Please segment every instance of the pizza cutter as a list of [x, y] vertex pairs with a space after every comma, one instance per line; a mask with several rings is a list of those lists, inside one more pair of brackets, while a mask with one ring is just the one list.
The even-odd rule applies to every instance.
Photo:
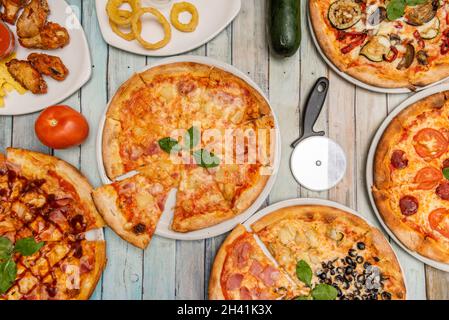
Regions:
[[290, 165], [292, 173], [299, 184], [308, 189], [314, 191], [321, 191], [328, 190], [335, 186], [341, 181], [345, 174], [347, 165], [346, 156], [342, 148], [334, 141], [325, 136], [325, 131], [315, 132], [313, 128], [322, 110], [329, 88], [329, 80], [323, 77], [318, 80], [308, 98], [303, 119], [303, 125], [302, 136], [290, 145], [294, 150], [291, 159]]

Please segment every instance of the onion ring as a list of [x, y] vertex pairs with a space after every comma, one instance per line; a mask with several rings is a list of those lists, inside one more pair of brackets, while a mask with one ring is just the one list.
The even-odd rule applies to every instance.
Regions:
[[[129, 26], [131, 29], [129, 33], [126, 33], [121, 30], [120, 27], [125, 27], [123, 26], [119, 26], [110, 19], [109, 18], [109, 23], [112, 30], [112, 31], [120, 37], [128, 41], [131, 41], [136, 39], [136, 37], [130, 25]], [[125, 18], [132, 17], [132, 13], [130, 11], [124, 10], [119, 10], [118, 12], [120, 16]], [[142, 25], [140, 21], [138, 23], [139, 33], [140, 33], [142, 29]]]
[[[161, 12], [156, 9], [151, 7], [142, 8], [135, 13], [132, 18], [131, 24], [133, 32], [135, 35], [137, 40], [145, 49], [154, 50], [159, 49], [167, 45], [171, 39], [171, 27], [168, 21]], [[161, 24], [164, 30], [164, 38], [160, 41], [155, 43], [151, 43], [144, 40], [141, 35], [141, 32], [139, 32], [138, 23], [140, 22], [140, 18], [147, 13], [149, 13], [156, 17], [157, 21]]]
[[[199, 16], [198, 12], [196, 8], [193, 4], [186, 2], [181, 2], [173, 5], [170, 16], [171, 22], [174, 27], [180, 31], [185, 32], [194, 32], [197, 27], [199, 23]], [[183, 12], [188, 12], [192, 15], [190, 22], [186, 24], [179, 22], [179, 14]]]
[[[141, 6], [140, 0], [108, 0], [106, 7], [106, 11], [108, 15], [110, 20], [119, 26], [125, 26], [131, 24], [132, 15], [139, 10]], [[131, 7], [131, 11], [125, 10], [120, 10], [120, 6], [125, 3], [129, 4]], [[128, 11], [131, 15], [129, 16], [123, 16], [123, 11]]]

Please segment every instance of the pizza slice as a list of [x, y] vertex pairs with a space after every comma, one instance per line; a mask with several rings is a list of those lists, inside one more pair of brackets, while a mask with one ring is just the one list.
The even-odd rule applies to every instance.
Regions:
[[248, 121], [259, 118], [270, 113], [270, 109], [266, 101], [259, 92], [254, 89], [241, 79], [227, 72], [217, 69], [213, 69], [210, 73], [206, 88], [199, 99], [194, 103], [189, 103], [182, 111], [180, 126], [185, 128], [189, 128], [194, 125], [200, 125], [202, 129], [228, 129], [233, 128]]
[[[386, 240], [380, 231], [368, 225], [365, 221], [358, 217], [335, 208], [320, 206], [298, 206], [284, 208], [266, 216], [254, 223], [251, 227], [282, 268], [300, 285], [307, 281], [313, 286], [320, 284], [334, 285], [337, 289], [337, 299], [352, 299], [356, 297], [367, 299], [405, 299], [405, 292], [403, 278], [397, 259]], [[305, 280], [297, 275], [298, 267], [302, 269], [305, 264], [312, 271], [311, 279]], [[367, 280], [376, 276], [380, 279], [373, 287]]]
[[54, 157], [35, 152], [9, 148], [7, 152], [7, 167], [8, 187], [3, 192], [8, 194], [10, 209], [10, 216], [15, 219], [17, 224], [21, 224], [22, 228], [16, 229], [16, 236], [33, 236], [40, 241], [59, 241], [64, 236], [73, 240], [83, 236], [89, 230], [101, 228], [105, 223], [96, 209], [91, 197], [92, 188], [86, 179], [76, 169], [65, 162]]
[[405, 185], [390, 189], [384, 190], [373, 189], [373, 195], [380, 213], [386, 223], [402, 243], [403, 243], [410, 249], [432, 259], [444, 262], [449, 262], [449, 183], [446, 179], [442, 178], [434, 188], [425, 190]]
[[218, 158], [217, 165], [209, 166], [208, 170], [218, 185], [224, 197], [230, 204], [236, 214], [241, 213], [251, 206], [261, 193], [266, 185], [272, 173], [272, 153], [271, 147], [276, 144], [272, 141], [275, 137], [274, 126], [274, 119], [270, 116], [266, 116], [259, 119], [245, 123], [237, 128], [230, 130], [215, 130], [209, 135], [209, 131], [203, 132], [202, 141], [204, 149]]
[[26, 257], [22, 256], [15, 258], [17, 266], [17, 276], [12, 286], [5, 294], [0, 296], [0, 300], [4, 299], [11, 300], [87, 300], [92, 294], [105, 266], [106, 260], [106, 247], [104, 241], [84, 241], [70, 242], [65, 241], [46, 243], [38, 252], [31, 256]]
[[229, 203], [224, 198], [217, 184], [205, 168], [194, 164], [187, 164], [182, 167], [180, 183], [177, 194], [176, 204], [172, 226], [173, 230], [179, 232], [188, 232], [212, 226], [233, 217], [234, 213], [231, 208]]
[[284, 271], [280, 269], [268, 258], [254, 238], [253, 234], [249, 233], [243, 225], [238, 225], [232, 232], [225, 241], [218, 252], [212, 269], [209, 287], [209, 299], [214, 300], [268, 300], [291, 299], [301, 295], [305, 295], [309, 291], [304, 286], [298, 287], [287, 275]]

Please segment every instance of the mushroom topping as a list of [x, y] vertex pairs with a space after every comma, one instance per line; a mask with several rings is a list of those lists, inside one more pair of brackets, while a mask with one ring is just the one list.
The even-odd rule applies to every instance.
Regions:
[[383, 7], [379, 7], [368, 17], [367, 21], [370, 25], [375, 26], [379, 25], [382, 22], [387, 19], [387, 12], [385, 8]]
[[411, 44], [407, 44], [406, 47], [406, 51], [402, 59], [398, 65], [397, 68], [399, 70], [404, 70], [409, 68], [413, 62], [415, 57], [415, 49], [413, 45]]

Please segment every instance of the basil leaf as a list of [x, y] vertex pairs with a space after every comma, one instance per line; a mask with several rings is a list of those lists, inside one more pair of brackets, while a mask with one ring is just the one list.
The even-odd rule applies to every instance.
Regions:
[[178, 147], [178, 141], [170, 137], [166, 137], [158, 141], [158, 143], [161, 149], [167, 153], [171, 153], [173, 149], [174, 150], [177, 150], [174, 148]]
[[200, 132], [198, 128], [193, 126], [191, 128], [187, 130], [187, 132], [185, 136], [185, 142], [184, 144], [186, 149], [191, 150], [199, 144], [200, 140]]
[[3, 294], [7, 292], [14, 282], [16, 278], [17, 274], [17, 267], [14, 261], [10, 259], [5, 262], [1, 263], [0, 264], [0, 294]]
[[299, 260], [297, 264], [296, 269], [296, 274], [299, 280], [306, 284], [306, 285], [310, 287], [313, 274], [311, 268], [307, 262], [303, 260]]
[[312, 291], [312, 296], [314, 300], [334, 300], [337, 298], [338, 292], [336, 288], [332, 286], [325, 284], [318, 284]]
[[0, 262], [2, 262], [11, 258], [13, 250], [13, 244], [9, 239], [4, 237], [0, 237]]
[[443, 170], [443, 174], [446, 179], [449, 180], [449, 166], [448, 168], [444, 168]]
[[217, 157], [212, 153], [207, 150], [202, 149], [193, 152], [193, 156], [195, 160], [195, 161], [200, 167], [207, 168], [212, 168], [217, 167], [220, 163], [220, 159]]
[[405, 10], [406, 2], [405, 0], [391, 0], [387, 6], [387, 16], [390, 21], [392, 21], [396, 20], [400, 18], [404, 15]]
[[33, 239], [35, 238], [29, 237], [31, 238], [26, 238], [18, 240], [15, 245], [14, 251], [19, 253], [23, 256], [30, 256], [34, 254], [40, 250], [44, 245], [44, 242], [40, 242], [38, 243]]

